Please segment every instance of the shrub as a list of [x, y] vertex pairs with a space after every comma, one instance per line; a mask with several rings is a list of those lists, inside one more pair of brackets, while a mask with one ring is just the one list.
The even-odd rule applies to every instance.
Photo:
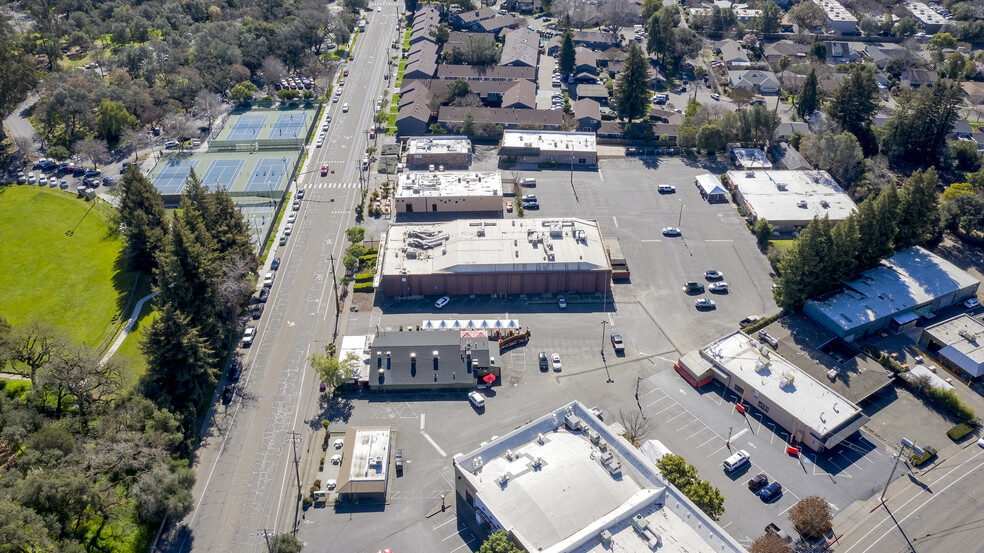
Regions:
[[362, 272], [355, 275], [356, 282], [361, 282], [370, 281], [374, 278], [374, 273], [370, 272]]
[[803, 499], [790, 508], [788, 517], [798, 532], [808, 539], [818, 538], [829, 532], [832, 528], [830, 508], [827, 502], [819, 496], [811, 496]]
[[930, 446], [925, 446], [923, 454], [917, 456], [914, 452], [910, 457], [910, 463], [916, 466], [920, 466], [928, 461], [937, 454], [937, 450]]
[[745, 328], [744, 331], [745, 333], [750, 335], [755, 332], [769, 325], [776, 321], [780, 317], [781, 313], [777, 313], [777, 314], [761, 319]]
[[370, 282], [356, 283], [353, 287], [355, 292], [373, 292], [373, 285], [371, 281]]
[[976, 412], [959, 397], [954, 390], [933, 387], [923, 388], [923, 393], [928, 398], [942, 407], [948, 410], [954, 415], [964, 421], [971, 422], [977, 420]]
[[883, 353], [875, 346], [871, 344], [865, 344], [861, 346], [862, 351], [863, 351], [870, 356], [875, 359], [880, 359]]
[[322, 489], [321, 488], [322, 483], [320, 479], [316, 479], [313, 484], [313, 487], [318, 490]]
[[887, 354], [883, 354], [879, 357], [878, 361], [880, 364], [891, 371], [896, 374], [901, 374], [904, 370], [901, 365]]
[[956, 425], [947, 431], [947, 435], [951, 440], [958, 441], [975, 430], [976, 426], [965, 422]]
[[749, 553], [792, 553], [792, 548], [780, 538], [772, 534], [765, 534], [754, 541], [749, 548]]

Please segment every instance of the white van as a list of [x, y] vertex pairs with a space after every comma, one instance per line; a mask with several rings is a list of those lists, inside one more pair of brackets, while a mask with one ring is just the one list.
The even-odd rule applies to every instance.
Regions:
[[482, 408], [485, 404], [485, 400], [482, 395], [475, 391], [468, 392], [468, 398], [471, 403], [477, 408]]
[[750, 462], [750, 456], [748, 452], [744, 450], [739, 450], [739, 451], [730, 456], [723, 463], [723, 467], [726, 472], [731, 472], [741, 467]]

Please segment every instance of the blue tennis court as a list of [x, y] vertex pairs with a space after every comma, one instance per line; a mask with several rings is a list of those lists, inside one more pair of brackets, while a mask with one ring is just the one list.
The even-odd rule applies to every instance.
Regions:
[[227, 140], [246, 141], [259, 139], [261, 131], [263, 131], [267, 118], [267, 114], [244, 114], [239, 117], [234, 126], [230, 131]]
[[201, 178], [201, 182], [206, 186], [213, 190], [221, 187], [227, 190], [232, 188], [239, 173], [245, 163], [245, 160], [216, 160], [211, 162], [210, 166]]
[[179, 194], [183, 188], [192, 168], [195, 168], [198, 164], [198, 160], [186, 160], [167, 160], [163, 168], [158, 174], [153, 183], [161, 194]]
[[265, 158], [257, 161], [256, 165], [245, 187], [245, 192], [259, 192], [267, 190], [272, 187], [278, 190], [281, 182], [284, 178], [287, 165], [283, 158]]
[[291, 114], [281, 114], [278, 118], [270, 134], [269, 139], [274, 140], [303, 138], [305, 136], [306, 122], [306, 114], [302, 112]]

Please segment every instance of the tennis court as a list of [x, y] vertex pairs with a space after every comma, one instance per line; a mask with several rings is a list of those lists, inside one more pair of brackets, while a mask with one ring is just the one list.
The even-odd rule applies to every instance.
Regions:
[[245, 163], [243, 159], [235, 160], [223, 160], [219, 159], [211, 162], [207, 170], [201, 178], [201, 182], [206, 186], [213, 190], [220, 187], [231, 190], [241, 170]]
[[244, 188], [244, 192], [249, 193], [257, 193], [266, 190], [278, 183], [285, 178], [287, 169], [287, 162], [286, 158], [279, 159], [267, 158], [258, 160]]
[[278, 117], [269, 137], [271, 140], [290, 139], [303, 138], [305, 134], [307, 119], [304, 113], [292, 114], [282, 114]]
[[260, 133], [264, 130], [268, 116], [265, 112], [256, 114], [241, 114], [231, 127], [228, 135], [227, 140], [245, 141], [254, 140], [261, 138]]
[[179, 194], [183, 188], [192, 168], [197, 167], [199, 161], [194, 159], [166, 159], [158, 164], [161, 168], [159, 172], [153, 177], [152, 182], [162, 195], [172, 195]]

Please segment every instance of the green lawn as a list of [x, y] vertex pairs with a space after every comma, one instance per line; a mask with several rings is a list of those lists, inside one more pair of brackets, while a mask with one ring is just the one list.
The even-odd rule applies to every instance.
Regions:
[[[124, 375], [124, 386], [131, 389], [147, 371], [147, 362], [141, 350], [141, 344], [143, 335], [157, 317], [159, 313], [154, 310], [154, 300], [152, 299], [144, 303], [136, 322], [127, 336], [114, 355], [114, 359], [119, 359], [126, 362], [127, 369]], [[136, 291], [133, 303], [146, 296], [152, 291], [148, 278], [141, 278]], [[124, 316], [129, 317], [130, 312]]]
[[0, 314], [16, 327], [27, 325], [36, 319], [64, 331], [70, 339], [96, 347], [105, 346], [121, 309], [125, 306], [136, 274], [127, 269], [121, 255], [124, 245], [111, 220], [111, 208], [100, 202], [94, 203], [77, 199], [75, 195], [63, 191], [24, 185], [0, 186], [0, 279], [3, 291], [0, 295]]
[[793, 245], [794, 240], [790, 239], [785, 239], [783, 240], [771, 240], [770, 243], [774, 246], [781, 251], [784, 251]]

